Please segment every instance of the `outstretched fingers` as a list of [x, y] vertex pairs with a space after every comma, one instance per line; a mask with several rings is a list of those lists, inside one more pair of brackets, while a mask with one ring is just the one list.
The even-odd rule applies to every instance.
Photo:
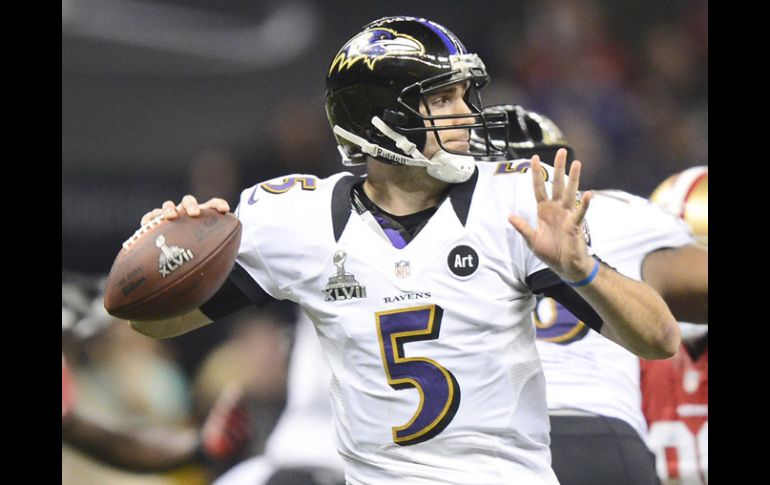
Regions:
[[538, 155], [534, 155], [530, 160], [531, 165], [530, 170], [532, 174], [533, 186], [536, 200], [538, 203], [548, 199], [548, 195], [545, 186], [544, 178], [542, 175], [542, 169], [540, 165], [540, 159]]
[[564, 208], [570, 209], [574, 206], [579, 185], [579, 181], [581, 169], [581, 161], [575, 160], [571, 165], [569, 174], [569, 178], [565, 192], [562, 195], [561, 201]]
[[593, 196], [593, 192], [588, 191], [583, 193], [581, 198], [580, 203], [577, 207], [573, 217], [576, 224], [580, 224], [584, 219], [590, 205], [590, 201]]
[[554, 162], [554, 175], [552, 183], [552, 194], [554, 200], [558, 200], [562, 197], [564, 189], [564, 178], [567, 151], [564, 149], [559, 149], [556, 154]]

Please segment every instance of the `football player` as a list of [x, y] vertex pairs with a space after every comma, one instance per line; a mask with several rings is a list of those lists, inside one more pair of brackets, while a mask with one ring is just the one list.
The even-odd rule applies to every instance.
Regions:
[[[657, 484], [654, 461], [646, 443], [647, 429], [641, 406], [640, 379], [640, 361], [635, 355], [589, 329], [558, 302], [548, 298], [540, 298], [536, 308], [537, 345], [545, 373], [551, 428], [553, 467], [562, 485], [581, 484]], [[594, 250], [609, 264], [628, 276], [647, 281], [662, 294], [676, 317], [707, 321], [708, 269], [707, 251], [695, 244], [690, 228], [675, 215], [670, 214], [648, 200], [618, 190], [596, 190], [587, 219]], [[491, 134], [495, 145], [509, 148], [505, 160], [495, 162], [499, 172], [528, 170], [530, 163], [525, 159], [535, 154], [551, 161], [558, 149], [566, 149], [574, 156], [559, 127], [546, 116], [519, 106], [506, 105], [486, 108], [491, 113], [507, 112], [509, 121], [508, 141], [498, 129]], [[474, 150], [483, 151], [481, 134], [474, 131], [471, 140]], [[545, 178], [553, 177], [551, 168], [543, 165]], [[494, 157], [483, 156], [485, 160], [494, 161]]]
[[[644, 441], [646, 428], [639, 410], [638, 365], [636, 357], [599, 337], [584, 339], [593, 344], [569, 345], [581, 339], [575, 338], [554, 344], [553, 334], [575, 328], [577, 319], [552, 300], [540, 298], [536, 313], [540, 347], [547, 357], [544, 363], [549, 400], [554, 414], [561, 414], [566, 409], [587, 413], [593, 408], [611, 417], [608, 421], [622, 436], [618, 437], [605, 433], [607, 422], [596, 425], [596, 417], [576, 418], [577, 425], [589, 429], [578, 433], [569, 431], [573, 418], [552, 417], [552, 431], [557, 441], [553, 456], [554, 466], [563, 485], [579, 481], [597, 483], [635, 483], [654, 482], [654, 469]], [[330, 475], [343, 468], [340, 459], [328, 454], [328, 446], [303, 446], [332, 435], [331, 410], [326, 399], [325, 377], [320, 384], [314, 375], [328, 373], [317, 343], [310, 336], [310, 323], [302, 319], [298, 324], [290, 369], [288, 405], [266, 446], [265, 454], [238, 465], [217, 480], [216, 485], [264, 484], [276, 469], [290, 469], [297, 473]], [[628, 232], [629, 237], [649, 239], [647, 246], [635, 248], [635, 238], [626, 242], [631, 253], [648, 255], [646, 266], [671, 249], [675, 261], [691, 249], [692, 237], [685, 226], [646, 201], [619, 191], [595, 191], [594, 208], [587, 214], [593, 245], [602, 244], [604, 239], [612, 240], [618, 232], [615, 222], [634, 221], [635, 229]], [[553, 161], [557, 150], [562, 147], [568, 151], [568, 158], [574, 158], [574, 154], [557, 125], [543, 115], [521, 106], [489, 107], [489, 110], [506, 110], [511, 126], [507, 137], [494, 129], [491, 134], [492, 140], [502, 146], [507, 142], [510, 150], [499, 170], [526, 171], [530, 161], [523, 159], [508, 165], [508, 160], [536, 154], [546, 161]], [[705, 315], [707, 286], [701, 284], [694, 290], [676, 292], [682, 296], [699, 301], [698, 310]], [[597, 204], [615, 206], [616, 210], [608, 212], [608, 223], [595, 222], [594, 212]], [[574, 394], [578, 382], [572, 381], [578, 373], [584, 377], [588, 371], [597, 378], [582, 384], [581, 392]], [[660, 205], [666, 202], [677, 216], [683, 211], [664, 198], [653, 194], [652, 201]], [[587, 473], [583, 455], [597, 450], [590, 463], [613, 463], [593, 466]], [[473, 148], [484, 150], [483, 141], [475, 130], [470, 138]], [[610, 373], [597, 368], [617, 361], [617, 371]], [[642, 361], [643, 365], [668, 365], [666, 361]], [[559, 328], [553, 309], [558, 307], [561, 322], [566, 324]], [[682, 277], [677, 269], [673, 275], [661, 275], [666, 279]], [[577, 366], [577, 372], [566, 374], [562, 369]], [[694, 327], [697, 336], [699, 329], [707, 329], [707, 325], [698, 325]], [[581, 441], [573, 448], [569, 436]], [[700, 242], [702, 231], [694, 230], [694, 235]], [[563, 405], [565, 393], [573, 404]], [[552, 168], [544, 166], [547, 176], [552, 176]], [[587, 359], [593, 362], [586, 368], [580, 367]], [[601, 439], [606, 446], [596, 446], [596, 439]], [[647, 268], [648, 276], [658, 270]], [[581, 325], [582, 337], [588, 329]], [[599, 359], [593, 356], [593, 352], [601, 352]], [[479, 156], [483, 161], [495, 157]], [[654, 268], [669, 268], [664, 263]], [[649, 247], [657, 249], [647, 254]], [[679, 302], [679, 308], [688, 302]]]
[[[649, 429], [648, 443], [655, 454], [657, 471], [664, 485], [704, 485], [708, 483], [708, 325], [697, 325], [682, 322], [682, 345], [674, 358], [658, 361], [641, 360], [642, 407]], [[675, 215], [685, 220], [692, 229], [699, 244], [708, 247], [708, 167], [700, 166], [685, 170], [666, 179], [649, 198]]]
[[[493, 164], [477, 165], [469, 152], [469, 129], [482, 129], [489, 156], [497, 150], [489, 142], [489, 129], [506, 127], [505, 117], [484, 114], [478, 91], [490, 80], [483, 63], [446, 28], [423, 18], [387, 17], [364, 26], [333, 58], [326, 77], [326, 111], [345, 164], [367, 164], [366, 178], [343, 172], [324, 179], [301, 173], [257, 184], [243, 192], [236, 213], [243, 224], [243, 237], [233, 273], [218, 293], [198, 310], [163, 321], [132, 321], [133, 329], [161, 339], [190, 331], [250, 303], [261, 305], [278, 298], [298, 303], [313, 323], [332, 371], [331, 388], [337, 447], [345, 462], [345, 480], [352, 485], [377, 484], [558, 483], [551, 468], [544, 378], [535, 347], [535, 329], [531, 318], [536, 292], [554, 296], [592, 328], [641, 356], [654, 359], [672, 356], [680, 342], [678, 325], [660, 296], [648, 285], [623, 276], [590, 254], [583, 222], [592, 194], [577, 195], [581, 163], [574, 162], [565, 185], [566, 150], [558, 151], [552, 182], [516, 173], [497, 175]], [[142, 217], [143, 225], [156, 217], [176, 218], [181, 210], [195, 217], [203, 206], [229, 211], [226, 201], [214, 198], [201, 206], [190, 194], [178, 206], [171, 200]], [[532, 157], [533, 174], [539, 173], [539, 157]]]
[[311, 322], [305, 315], [300, 315], [297, 322], [289, 367], [286, 405], [278, 421], [266, 442], [263, 454], [250, 458], [228, 470], [215, 481], [215, 485], [278, 485], [286, 482], [307, 485], [344, 485], [344, 462], [336, 451], [331, 404], [329, 398], [329, 385], [331, 374]]
[[[85, 411], [78, 405], [77, 392], [72, 373], [63, 351], [62, 358], [62, 441], [101, 462], [122, 470], [142, 473], [171, 471], [192, 463], [216, 468], [229, 466], [242, 455], [252, 441], [251, 420], [242, 391], [236, 387], [229, 387], [221, 392], [201, 428], [174, 426], [151, 426], [131, 427], [121, 426]], [[116, 320], [108, 315], [101, 304], [103, 281], [81, 275], [67, 274], [62, 283], [62, 342], [73, 352], [84, 341], [107, 330]]]

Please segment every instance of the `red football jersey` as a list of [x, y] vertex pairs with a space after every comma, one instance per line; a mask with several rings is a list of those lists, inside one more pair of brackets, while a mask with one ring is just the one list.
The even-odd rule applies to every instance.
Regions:
[[643, 411], [649, 427], [648, 444], [656, 456], [657, 471], [664, 485], [702, 485], [708, 483], [708, 352], [707, 348], [694, 360], [683, 344], [678, 353], [668, 360], [641, 361], [641, 384], [643, 403]]

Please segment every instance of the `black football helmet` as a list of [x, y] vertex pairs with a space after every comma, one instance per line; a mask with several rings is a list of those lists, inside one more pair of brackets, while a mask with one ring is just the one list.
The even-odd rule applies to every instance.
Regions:
[[[495, 128], [485, 132], [474, 129], [471, 133], [470, 143], [472, 152], [477, 160], [491, 161], [530, 158], [535, 154], [539, 155], [542, 161], [552, 164], [558, 149], [565, 148], [568, 152], [567, 161], [574, 160], [574, 151], [565, 139], [563, 133], [553, 121], [545, 116], [517, 105], [497, 105], [488, 107], [485, 111], [491, 113], [506, 113], [509, 121], [507, 131]], [[507, 150], [502, 158], [497, 154], [490, 154], [487, 148], [488, 142], [487, 138], [491, 138], [492, 144], [499, 150]]]
[[[370, 23], [343, 45], [332, 61], [326, 77], [325, 101], [327, 116], [337, 140], [343, 163], [350, 166], [364, 163], [367, 155], [385, 163], [427, 167], [429, 174], [441, 180], [457, 183], [468, 179], [474, 170], [474, 158], [467, 154], [445, 148], [436, 132], [443, 129], [475, 129], [483, 139], [490, 129], [497, 128], [507, 132], [506, 112], [484, 112], [478, 91], [490, 82], [484, 64], [476, 54], [469, 53], [457, 37], [445, 27], [423, 18], [405, 17], [386, 17]], [[472, 113], [436, 116], [430, 114], [426, 96], [449, 85], [464, 81], [469, 84], [464, 99]], [[428, 133], [434, 133], [441, 150], [429, 160], [422, 154]], [[471, 118], [473, 123], [437, 126], [436, 120]], [[492, 154], [505, 152], [487, 143], [486, 151]], [[420, 101], [425, 103], [427, 114], [420, 113]]]

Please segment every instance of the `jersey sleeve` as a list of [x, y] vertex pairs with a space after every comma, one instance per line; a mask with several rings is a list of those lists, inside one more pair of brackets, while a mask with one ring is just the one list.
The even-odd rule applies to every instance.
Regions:
[[669, 214], [647, 200], [625, 192], [612, 190], [613, 191], [596, 191], [586, 218], [590, 226], [592, 243], [596, 255], [625, 275], [637, 279], [641, 279], [641, 266], [646, 255], [656, 250], [683, 246], [696, 242], [685, 222]]
[[[529, 173], [525, 174], [514, 175], [515, 184], [513, 188], [514, 194], [514, 207], [512, 213], [525, 219], [532, 229], [537, 227], [537, 206]], [[520, 277], [525, 281], [534, 274], [550, 268], [530, 250], [524, 238], [515, 228], [511, 227], [512, 235], [515, 238], [511, 256], [515, 265], [521, 272]], [[551, 191], [551, 184], [546, 181], [546, 189], [550, 197]]]
[[340, 179], [351, 174], [342, 172], [322, 180], [312, 175], [296, 174], [278, 178], [258, 184], [242, 192], [236, 213], [243, 225], [241, 242], [236, 262], [253, 281], [271, 297], [280, 300], [298, 301], [293, 289], [297, 283], [321, 271], [324, 263], [319, 255], [326, 255], [328, 248], [335, 240], [331, 206], [334, 188]]
[[[223, 286], [200, 309], [209, 319], [216, 320], [233, 313], [251, 304], [259, 306], [263, 306], [272, 300], [287, 299], [286, 292], [280, 291], [280, 285], [268, 267], [268, 263], [264, 257], [260, 246], [271, 243], [271, 238], [265, 235], [273, 233], [272, 241], [280, 238], [281, 229], [275, 226], [275, 219], [280, 220], [280, 207], [272, 207], [270, 199], [271, 194], [264, 187], [269, 181], [249, 188], [242, 192], [239, 203], [234, 212], [242, 224], [242, 234], [238, 254], [233, 268]], [[270, 218], [270, 213], [274, 213], [274, 218]]]
[[[253, 282], [257, 284], [262, 290], [273, 298], [281, 300], [290, 298], [290, 293], [281, 288], [286, 288], [286, 271], [275, 274], [273, 268], [285, 266], [284, 259], [292, 257], [293, 251], [291, 238], [287, 238], [284, 222], [290, 220], [293, 216], [291, 208], [293, 195], [288, 192], [292, 187], [281, 193], [273, 187], [278, 187], [297, 179], [295, 175], [261, 183], [243, 191], [236, 212], [243, 225], [242, 237], [236, 263]], [[283, 250], [277, 251], [276, 245], [281, 245]], [[267, 251], [273, 258], [266, 256]], [[238, 287], [243, 285], [242, 279]]]

